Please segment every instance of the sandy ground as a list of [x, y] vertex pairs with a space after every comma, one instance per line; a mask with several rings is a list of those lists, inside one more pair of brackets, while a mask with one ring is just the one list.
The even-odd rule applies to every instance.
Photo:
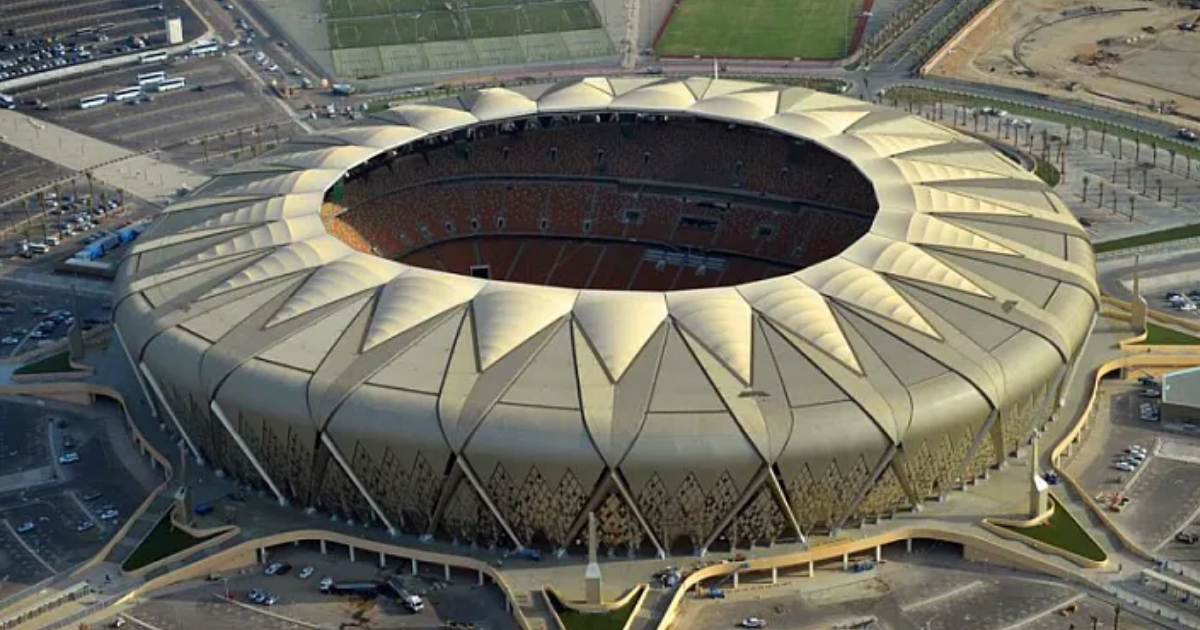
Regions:
[[[1200, 32], [1183, 32], [1176, 25], [1200, 16], [1200, 10], [1181, 8], [1176, 2], [1125, 0], [1004, 0], [1003, 4], [929, 74], [1022, 88], [1064, 98], [1072, 98], [1161, 118], [1180, 125], [1197, 126], [1200, 116]], [[1175, 106], [1175, 116], [1156, 111], [1165, 103]], [[1123, 13], [1103, 13], [1126, 9]]]

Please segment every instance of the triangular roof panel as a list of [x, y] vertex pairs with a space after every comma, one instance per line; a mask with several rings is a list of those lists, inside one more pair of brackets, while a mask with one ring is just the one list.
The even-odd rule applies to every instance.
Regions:
[[614, 381], [619, 380], [630, 364], [668, 315], [666, 301], [661, 294], [645, 293], [594, 291], [581, 291], [573, 309], [574, 316]]

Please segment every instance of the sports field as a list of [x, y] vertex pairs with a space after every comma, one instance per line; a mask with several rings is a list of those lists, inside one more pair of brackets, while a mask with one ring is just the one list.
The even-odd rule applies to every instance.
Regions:
[[328, 14], [343, 17], [329, 20], [330, 38], [333, 49], [357, 48], [469, 39], [488, 38], [594, 29], [600, 27], [600, 21], [590, 1], [554, 2], [535, 4], [499, 4], [496, 0], [473, 2], [470, 9], [447, 11], [444, 3], [430, 10], [421, 10], [427, 0], [328, 0]]
[[863, 0], [680, 0], [655, 48], [658, 55], [685, 56], [699, 55], [713, 57], [835, 59], [846, 57]]

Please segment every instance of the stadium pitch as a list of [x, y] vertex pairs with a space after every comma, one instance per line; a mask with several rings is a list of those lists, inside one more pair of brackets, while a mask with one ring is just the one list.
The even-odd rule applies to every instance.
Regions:
[[847, 57], [862, 0], [743, 0], [739, 2], [724, 0], [681, 0], [676, 6], [663, 32], [655, 45], [656, 53], [666, 56], [689, 56], [696, 55], [721, 57], [768, 58], [836, 59]]
[[329, 16], [330, 41], [334, 49], [358, 48], [468, 39], [500, 37], [594, 29], [600, 27], [600, 20], [589, 0], [525, 4], [517, 4], [499, 0], [486, 0], [472, 3], [471, 8], [448, 10], [452, 3], [438, 3], [425, 0], [327, 0], [326, 11]]

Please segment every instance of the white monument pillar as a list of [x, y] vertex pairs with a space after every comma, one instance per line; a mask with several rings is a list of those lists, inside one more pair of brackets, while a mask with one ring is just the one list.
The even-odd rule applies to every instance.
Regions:
[[594, 513], [588, 512], [588, 561], [585, 572], [585, 584], [586, 602], [593, 605], [602, 603], [602, 582], [601, 571], [597, 557], [597, 534]]

